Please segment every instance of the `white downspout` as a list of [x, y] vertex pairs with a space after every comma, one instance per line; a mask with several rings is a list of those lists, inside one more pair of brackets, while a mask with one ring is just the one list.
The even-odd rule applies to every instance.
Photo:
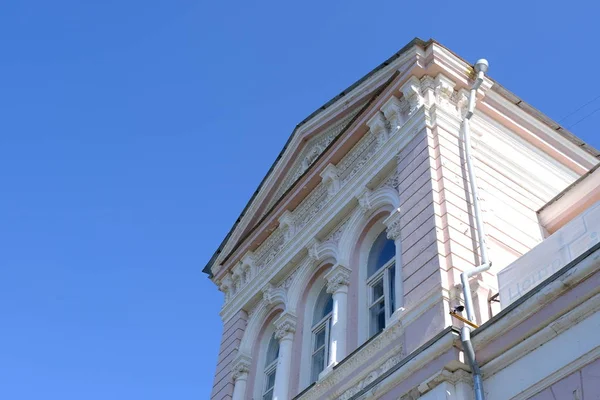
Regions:
[[[475, 107], [477, 91], [482, 83], [489, 64], [485, 59], [479, 59], [475, 65], [476, 78], [470, 92], [467, 112], [463, 120], [461, 127], [465, 145], [465, 153], [472, 197], [474, 215], [477, 231], [481, 261], [481, 265], [465, 271], [461, 275], [461, 279], [463, 290], [463, 294], [468, 321], [474, 322], [475, 318], [469, 278], [485, 271], [489, 269], [492, 264], [488, 257], [486, 243], [486, 237], [479, 204], [478, 191], [472, 156], [471, 155], [470, 130], [470, 120], [473, 115]], [[482, 384], [482, 379], [480, 369], [475, 359], [475, 353], [470, 338], [471, 326], [465, 325], [461, 331], [461, 340], [472, 370], [473, 375], [475, 396], [476, 400], [484, 400], [484, 394]]]

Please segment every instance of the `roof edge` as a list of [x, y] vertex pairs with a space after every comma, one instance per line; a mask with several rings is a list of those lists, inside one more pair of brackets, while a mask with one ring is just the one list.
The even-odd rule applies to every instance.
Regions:
[[286, 151], [290, 143], [297, 133], [298, 129], [346, 95], [372, 76], [379, 71], [384, 68], [411, 48], [415, 46], [419, 46], [425, 48], [434, 43], [438, 43], [431, 39], [425, 41], [416, 37], [394, 54], [358, 80], [313, 112], [296, 125], [284, 146], [260, 183], [225, 237], [205, 266], [202, 271], [212, 278], [212, 273], [211, 268], [217, 258], [249, 208]]

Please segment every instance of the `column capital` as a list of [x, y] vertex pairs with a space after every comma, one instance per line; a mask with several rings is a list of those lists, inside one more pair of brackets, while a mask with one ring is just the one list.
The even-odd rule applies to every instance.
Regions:
[[232, 369], [233, 373], [232, 377], [233, 377], [234, 382], [238, 380], [243, 380], [247, 379], [251, 364], [251, 358], [245, 354], [239, 353], [234, 360]]
[[326, 291], [333, 294], [339, 291], [346, 290], [350, 282], [350, 275], [351, 271], [340, 263], [331, 267], [330, 271], [327, 272], [324, 277], [327, 283], [327, 287]]
[[386, 225], [387, 229], [387, 238], [392, 240], [396, 240], [400, 238], [401, 230], [401, 215], [399, 207], [391, 213], [389, 217], [388, 217], [382, 222]]
[[285, 310], [274, 322], [276, 328], [274, 337], [280, 342], [286, 339], [290, 339], [291, 340], [296, 330], [296, 325], [297, 319], [295, 315]]

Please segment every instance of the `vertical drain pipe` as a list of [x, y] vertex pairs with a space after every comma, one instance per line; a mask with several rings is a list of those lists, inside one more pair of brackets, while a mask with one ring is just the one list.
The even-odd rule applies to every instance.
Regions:
[[[488, 69], [488, 62], [484, 59], [479, 59], [475, 65], [476, 78], [470, 92], [467, 112], [463, 120], [461, 127], [464, 140], [466, 161], [472, 197], [474, 217], [477, 229], [481, 265], [477, 267], [464, 271], [461, 275], [461, 279], [466, 312], [469, 321], [475, 322], [474, 309], [469, 281], [469, 278], [489, 269], [492, 264], [488, 257], [486, 243], [484, 228], [479, 205], [478, 192], [473, 162], [471, 154], [470, 129], [470, 120], [474, 113], [477, 91], [483, 81], [485, 73]], [[484, 395], [481, 372], [475, 358], [474, 348], [470, 339], [471, 327], [465, 324], [461, 331], [461, 339], [464, 351], [470, 364], [473, 376], [475, 396], [476, 400], [484, 400]]]

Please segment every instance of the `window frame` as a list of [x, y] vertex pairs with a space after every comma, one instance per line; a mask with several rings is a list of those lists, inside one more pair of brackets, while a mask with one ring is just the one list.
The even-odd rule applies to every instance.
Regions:
[[[392, 307], [394, 306], [395, 297], [393, 292], [395, 288], [395, 283], [391, 276], [392, 267], [394, 270], [394, 274], [396, 273], [395, 268], [395, 257], [393, 257], [371, 275], [366, 281], [367, 292], [368, 336], [372, 337], [382, 331], [381, 330], [373, 331], [371, 313], [372, 308], [383, 301], [384, 315], [384, 329], [389, 323], [390, 318], [393, 313]], [[383, 288], [383, 295], [375, 299], [373, 298], [374, 288], [376, 284], [382, 280]]]
[[[312, 326], [311, 333], [311, 346], [310, 369], [310, 383], [314, 383], [319, 379], [318, 375], [328, 366], [330, 346], [331, 337], [330, 336], [332, 316], [333, 312], [331, 311], [326, 315], [322, 319]], [[314, 358], [316, 354], [322, 350], [324, 348], [324, 353], [323, 368], [320, 370], [315, 379], [314, 378], [315, 373], [314, 369]], [[325, 331], [324, 344], [315, 350], [315, 348], [317, 333], [322, 331], [324, 327]]]
[[[265, 396], [270, 395], [270, 399], [272, 399], [275, 385], [275, 381], [277, 372], [277, 365], [279, 356], [276, 359], [264, 368], [263, 375], [263, 388], [261, 398], [263, 400], [265, 400]], [[273, 375], [273, 386], [268, 387], [270, 375]]]

